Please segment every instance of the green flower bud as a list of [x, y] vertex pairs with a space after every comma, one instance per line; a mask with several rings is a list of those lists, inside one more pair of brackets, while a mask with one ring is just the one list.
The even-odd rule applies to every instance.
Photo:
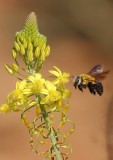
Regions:
[[44, 42], [41, 49], [42, 53], [45, 49], [46, 48], [46, 44]]
[[16, 51], [13, 49], [12, 48], [12, 53], [13, 59], [16, 59], [17, 55]]
[[28, 62], [32, 62], [33, 60], [33, 53], [34, 52], [30, 51], [28, 53]]
[[39, 43], [39, 39], [37, 37], [34, 41], [34, 47], [37, 47]]
[[34, 52], [36, 58], [38, 58], [40, 55], [40, 48], [38, 46], [35, 50], [35, 54]]
[[20, 37], [19, 38], [22, 43], [23, 43], [24, 39], [24, 35], [20, 35]]
[[14, 46], [16, 50], [16, 51], [20, 51], [20, 48], [17, 42], [14, 42]]
[[44, 50], [41, 54], [40, 59], [43, 63], [44, 62], [46, 57]]
[[46, 57], [48, 57], [50, 53], [50, 46], [48, 45], [45, 50]]
[[28, 45], [28, 51], [33, 51], [33, 46], [31, 42], [29, 42]]
[[16, 72], [18, 72], [19, 69], [17, 65], [13, 63], [12, 66], [13, 70]]
[[21, 46], [21, 42], [19, 37], [16, 37], [16, 41], [19, 46]]
[[20, 52], [21, 55], [25, 55], [25, 50], [24, 45], [21, 45]]
[[5, 67], [9, 74], [13, 75], [14, 73], [10, 66], [6, 64], [5, 63]]
[[27, 47], [27, 43], [26, 39], [24, 39], [23, 43], [25, 50]]

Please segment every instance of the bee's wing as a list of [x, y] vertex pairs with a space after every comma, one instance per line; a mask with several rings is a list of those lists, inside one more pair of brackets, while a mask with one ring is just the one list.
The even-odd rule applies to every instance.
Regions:
[[110, 71], [108, 70], [105, 71], [100, 74], [98, 74], [94, 77], [98, 80], [102, 80], [105, 79], [107, 75]]
[[94, 66], [87, 74], [95, 77], [96, 76], [102, 74], [103, 70], [104, 70], [104, 66], [100, 64], [98, 64]]

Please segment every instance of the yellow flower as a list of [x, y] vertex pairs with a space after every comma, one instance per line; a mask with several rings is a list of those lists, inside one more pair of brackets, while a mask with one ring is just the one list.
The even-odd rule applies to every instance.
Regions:
[[70, 75], [69, 74], [65, 72], [63, 73], [59, 70], [61, 69], [56, 68], [58, 67], [52, 66], [57, 70], [50, 70], [49, 72], [52, 74], [56, 77], [58, 77], [52, 82], [56, 85], [62, 85], [60, 84], [64, 85], [64, 84], [69, 82], [70, 80], [69, 81]]
[[22, 109], [22, 108], [27, 106], [29, 103], [29, 102], [28, 98], [24, 95], [22, 91], [18, 89], [15, 90], [8, 94], [7, 99], [8, 106], [9, 106], [11, 110], [18, 111]]
[[28, 93], [31, 91], [27, 92], [26, 91], [27, 84], [26, 80], [24, 80], [20, 82], [16, 82], [16, 89], [12, 91], [12, 92], [8, 94], [7, 98], [7, 102], [10, 109], [15, 111], [19, 111], [20, 110], [24, 107], [28, 106], [29, 102], [30, 102], [28, 98], [27, 99], [28, 95]]
[[64, 99], [68, 99], [71, 95], [71, 92], [69, 90], [65, 89], [63, 91], [63, 97]]
[[40, 93], [44, 88], [44, 84], [45, 80], [42, 78], [41, 74], [37, 73], [36, 72], [34, 76], [29, 76], [28, 79], [29, 81], [30, 79], [31, 83], [29, 83], [28, 88], [30, 88], [32, 93], [35, 94]]
[[46, 97], [42, 99], [41, 104], [50, 104], [55, 102], [61, 99], [61, 92], [57, 90], [55, 85], [51, 82], [49, 81], [45, 81], [45, 89], [44, 89], [40, 92], [45, 95], [46, 95]]
[[10, 107], [6, 104], [2, 104], [0, 107], [0, 112], [5, 113], [9, 112], [10, 111]]

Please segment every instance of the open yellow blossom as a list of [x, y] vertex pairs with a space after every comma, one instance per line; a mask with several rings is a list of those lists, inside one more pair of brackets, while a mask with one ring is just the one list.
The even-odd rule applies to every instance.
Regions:
[[18, 111], [22, 109], [24, 106], [24, 108], [29, 104], [29, 100], [26, 95], [22, 94], [25, 92], [20, 91], [22, 90], [17, 89], [8, 94], [7, 99], [8, 106], [9, 106], [11, 110]]
[[70, 75], [68, 73], [64, 72], [63, 74], [60, 70], [61, 69], [56, 68], [58, 67], [52, 66], [57, 70], [50, 70], [49, 72], [55, 76], [56, 77], [58, 77], [52, 82], [56, 85], [60, 85], [60, 84], [64, 85], [64, 84], [69, 82]]
[[36, 72], [34, 76], [30, 76], [29, 75], [28, 80], [30, 80], [30, 82], [28, 86], [29, 89], [30, 87], [32, 94], [37, 94], [41, 92], [44, 88], [45, 87], [44, 84], [45, 80], [43, 79], [41, 74], [37, 73]]
[[41, 104], [50, 104], [55, 102], [61, 99], [61, 92], [57, 90], [56, 86], [51, 82], [49, 81], [45, 81], [45, 89], [43, 89], [41, 93], [45, 95], [46, 95], [46, 97], [42, 99]]
[[20, 111], [21, 109], [27, 107], [30, 102], [29, 98], [28, 100], [28, 94], [26, 94], [30, 92], [31, 91], [27, 92], [26, 91], [26, 89], [29, 90], [26, 88], [27, 84], [26, 80], [24, 80], [20, 82], [17, 81], [16, 84], [16, 89], [12, 91], [12, 92], [8, 94], [7, 99], [7, 104], [4, 104], [0, 106], [0, 110], [1, 112], [5, 112], [5, 113], [11, 110], [16, 111]]

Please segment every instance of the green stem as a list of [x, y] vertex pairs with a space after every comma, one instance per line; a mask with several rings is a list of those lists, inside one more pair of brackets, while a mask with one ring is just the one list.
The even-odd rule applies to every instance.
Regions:
[[52, 146], [54, 149], [56, 157], [56, 160], [62, 160], [62, 158], [61, 154], [59, 150], [59, 146], [58, 146], [56, 138], [55, 133], [52, 127], [50, 127], [50, 121], [48, 115], [44, 106], [45, 105], [40, 105], [41, 107], [42, 115], [46, 123], [47, 128], [50, 132], [50, 138], [52, 145]]

